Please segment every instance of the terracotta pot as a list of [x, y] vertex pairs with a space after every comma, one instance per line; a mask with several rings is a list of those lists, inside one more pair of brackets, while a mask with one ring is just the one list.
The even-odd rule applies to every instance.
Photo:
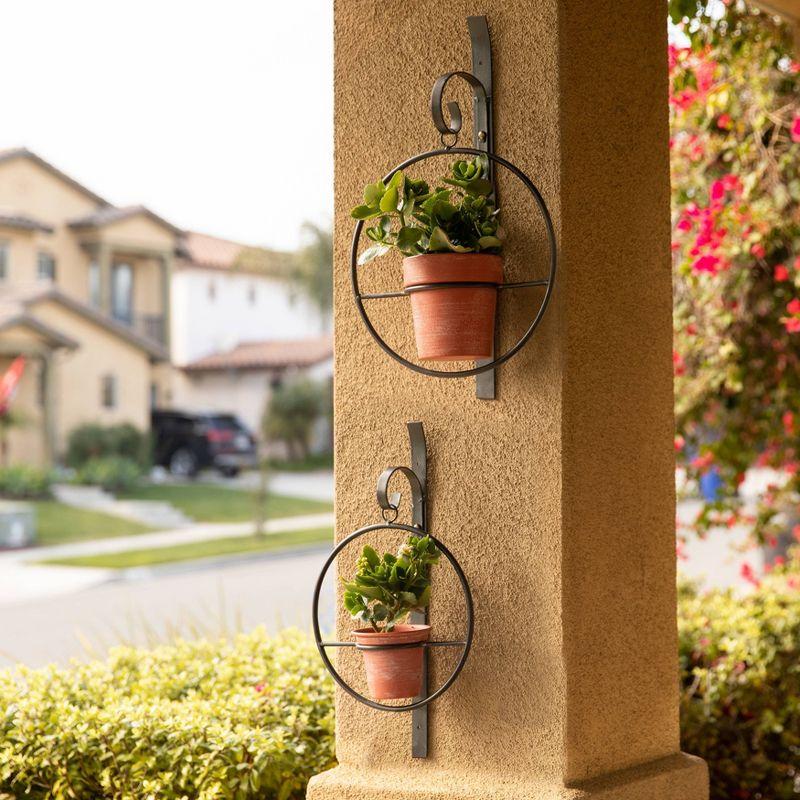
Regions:
[[[421, 692], [424, 649], [422, 646], [381, 650], [362, 650], [366, 672], [369, 694], [373, 699], [378, 700], [413, 698]], [[365, 645], [404, 644], [412, 642], [424, 642], [430, 640], [430, 625], [419, 625], [401, 624], [396, 626], [392, 632], [376, 633], [370, 628], [356, 630], [354, 634], [357, 644]]]
[[[418, 357], [422, 360], [477, 360], [491, 357], [493, 350], [497, 296], [497, 285], [503, 282], [503, 261], [501, 256], [481, 253], [438, 253], [408, 257], [403, 260], [404, 288], [433, 285], [431, 288], [419, 289], [410, 293]], [[474, 283], [482, 285], [439, 288], [434, 285], [448, 282]]]

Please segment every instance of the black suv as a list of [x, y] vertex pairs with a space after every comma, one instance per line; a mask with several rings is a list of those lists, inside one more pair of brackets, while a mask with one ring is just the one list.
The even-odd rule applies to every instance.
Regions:
[[257, 447], [255, 438], [245, 426], [235, 415], [218, 413], [194, 413], [171, 410], [154, 410], [151, 414], [151, 425], [154, 443], [154, 463], [166, 467], [176, 477], [194, 477], [201, 469], [209, 467], [217, 469], [226, 477], [234, 477], [244, 468], [251, 468], [257, 466]]

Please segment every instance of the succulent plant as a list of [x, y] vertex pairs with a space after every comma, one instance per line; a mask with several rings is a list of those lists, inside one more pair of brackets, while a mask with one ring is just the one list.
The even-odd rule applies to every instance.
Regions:
[[344, 606], [353, 618], [367, 623], [376, 631], [391, 631], [395, 625], [405, 620], [411, 611], [426, 608], [430, 600], [430, 567], [438, 563], [441, 553], [429, 536], [418, 537], [411, 534], [395, 555], [386, 553], [381, 557], [371, 546], [365, 546], [357, 563], [355, 576], [352, 581], [344, 581]]
[[493, 185], [489, 178], [489, 161], [482, 155], [469, 160], [453, 162], [449, 176], [442, 178], [443, 185], [433, 189], [423, 180], [414, 180], [400, 170], [394, 173], [386, 184], [380, 180], [367, 186], [364, 191], [364, 203], [352, 209], [351, 216], [359, 220], [376, 220], [375, 224], [366, 228], [366, 235], [374, 243], [360, 255], [358, 263], [362, 265], [394, 249], [406, 256], [440, 252], [486, 252], [497, 253], [502, 249], [503, 232], [499, 224], [499, 212], [492, 199]]

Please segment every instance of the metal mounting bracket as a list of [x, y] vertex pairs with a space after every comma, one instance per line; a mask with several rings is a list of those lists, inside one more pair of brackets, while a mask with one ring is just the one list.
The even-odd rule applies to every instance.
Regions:
[[[388, 493], [389, 481], [395, 473], [400, 472], [408, 478], [411, 487], [412, 503], [412, 525], [427, 531], [427, 446], [422, 422], [407, 422], [411, 453], [411, 467], [389, 467], [379, 477], [377, 491], [378, 505], [385, 510], [397, 510], [401, 498], [400, 493]], [[428, 705], [412, 710], [412, 758], [426, 758], [428, 754]], [[421, 694], [414, 698], [414, 703], [428, 696], [428, 649], [424, 653]], [[410, 620], [413, 624], [427, 624], [428, 620], [427, 610], [411, 613]]]

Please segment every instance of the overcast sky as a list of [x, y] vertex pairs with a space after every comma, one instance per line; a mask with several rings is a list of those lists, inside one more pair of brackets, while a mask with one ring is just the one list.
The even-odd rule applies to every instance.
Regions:
[[296, 246], [302, 221], [329, 222], [332, 208], [332, 2], [328, 0], [114, 0], [30, 0], [2, 4], [0, 147], [26, 146], [114, 204], [144, 204], [178, 226], [256, 244], [285, 248]]

